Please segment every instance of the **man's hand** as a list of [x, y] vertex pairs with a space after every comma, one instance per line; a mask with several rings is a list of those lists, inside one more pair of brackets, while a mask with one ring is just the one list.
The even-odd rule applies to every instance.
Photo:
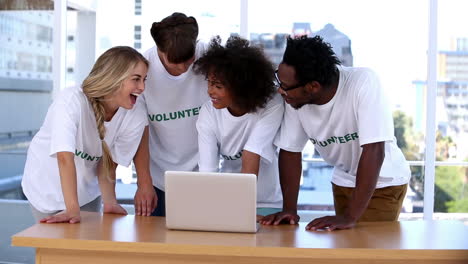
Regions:
[[264, 217], [259, 222], [264, 225], [278, 225], [282, 223], [293, 225], [297, 224], [299, 221], [300, 217], [298, 216], [296, 211], [283, 211], [277, 213], [268, 215]]
[[317, 218], [312, 221], [306, 226], [306, 230], [313, 231], [321, 230], [321, 229], [330, 231], [344, 229], [349, 229], [354, 227], [356, 223], [356, 221], [352, 219], [344, 217], [345, 216], [327, 216], [323, 217]]
[[137, 190], [135, 194], [134, 199], [135, 215], [150, 216], [155, 209], [157, 205], [157, 196], [153, 186], [152, 179], [150, 172], [149, 166], [150, 162], [149, 157], [149, 128], [150, 127], [146, 126], [143, 133], [139, 146], [135, 155], [134, 159], [133, 159], [137, 174]]
[[80, 211], [74, 212], [68, 212], [65, 210], [63, 211], [58, 213], [52, 216], [49, 216], [44, 218], [40, 220], [40, 223], [70, 223], [75, 224], [73, 223], [77, 223], [81, 222]]
[[127, 215], [128, 214], [127, 212], [120, 204], [116, 203], [104, 203], [103, 206], [103, 211], [104, 213], [117, 214]]
[[256, 222], [258, 223], [265, 217], [262, 215], [258, 215], [257, 213], [256, 218]]
[[136, 215], [148, 216], [152, 215], [151, 214], [155, 209], [157, 205], [157, 196], [153, 186], [149, 185], [150, 186], [144, 185], [146, 186], [139, 186], [135, 194], [134, 200], [135, 212]]

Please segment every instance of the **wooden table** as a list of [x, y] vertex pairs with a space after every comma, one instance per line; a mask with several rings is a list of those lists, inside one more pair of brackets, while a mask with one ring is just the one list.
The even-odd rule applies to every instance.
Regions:
[[306, 222], [295, 226], [286, 225], [276, 226], [261, 226], [257, 234], [178, 231], [167, 230], [165, 226], [165, 218], [157, 217], [125, 216], [82, 212], [82, 224], [37, 224], [13, 236], [12, 241], [13, 246], [36, 247], [36, 264], [49, 263], [110, 263], [114, 264], [123, 263], [127, 264], [144, 263], [266, 263], [270, 264], [283, 263], [400, 263], [410, 264], [423, 263], [468, 263], [468, 228], [458, 221], [420, 221], [359, 223], [354, 229], [330, 232], [324, 231], [317, 232], [305, 231]]

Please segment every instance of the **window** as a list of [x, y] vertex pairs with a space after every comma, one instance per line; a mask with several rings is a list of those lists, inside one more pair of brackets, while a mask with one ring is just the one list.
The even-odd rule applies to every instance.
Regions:
[[0, 19], [0, 117], [2, 121], [0, 125], [0, 199], [24, 199], [20, 186], [28, 144], [31, 139], [41, 126], [52, 98], [52, 55], [53, 11], [49, 1], [24, 1], [18, 3], [11, 1], [1, 3]]
[[[209, 41], [213, 35], [220, 35], [224, 41], [229, 37], [231, 33], [239, 33], [239, 15], [240, 5], [238, 1], [227, 1], [221, 2], [212, 0], [192, 1], [180, 1], [182, 0], [171, 1], [171, 5], [162, 5], [156, 1], [142, 1], [145, 10], [152, 10], [152, 12], [143, 14], [135, 17], [131, 10], [133, 3], [124, 2], [117, 2], [109, 0], [102, 1], [97, 1], [96, 16], [97, 56], [112, 46], [121, 45], [134, 46], [133, 36], [138, 32], [142, 32], [141, 37], [141, 49], [143, 52], [154, 45], [154, 41], [149, 33], [152, 23], [160, 20], [174, 12], [182, 12], [188, 15], [196, 18], [199, 25], [199, 38], [203, 41]], [[108, 10], [113, 10], [113, 12], [108, 12]]]
[[[96, 18], [97, 56], [112, 46], [121, 45], [131, 46], [143, 52], [155, 45], [154, 41], [149, 33], [153, 22], [159, 21], [175, 12], [182, 12], [189, 16], [195, 17], [199, 26], [199, 40], [207, 42], [215, 35], [220, 35], [224, 41], [232, 34], [239, 34], [239, 20], [240, 1], [226, 1], [204, 0], [199, 1], [177, 0], [171, 1], [171, 5], [162, 5], [157, 1], [135, 1], [135, 9], [144, 7], [145, 10], [151, 10], [151, 13], [147, 12], [135, 16], [131, 10], [133, 3], [118, 2], [110, 0], [97, 1]], [[125, 168], [119, 167], [119, 173], [120, 181], [127, 183], [135, 183], [135, 177], [132, 168]], [[129, 201], [133, 198], [135, 185], [125, 186], [121, 192], [119, 199]], [[114, 10], [110, 13], [108, 10]]]
[[135, 15], [142, 15], [142, 5], [141, 0], [135, 0]]
[[437, 109], [436, 124], [445, 124], [445, 130], [438, 129], [436, 140], [436, 154], [435, 185], [434, 212], [468, 212], [468, 140], [468, 126], [466, 120], [468, 120], [468, 112], [465, 107], [468, 103], [468, 99], [465, 95], [468, 78], [468, 34], [463, 28], [468, 26], [468, 22], [459, 19], [463, 14], [463, 9], [467, 7], [466, 2], [461, 0], [450, 0], [448, 1], [439, 1], [438, 41], [437, 39], [439, 58], [438, 67], [438, 90], [446, 90], [443, 96], [437, 96], [437, 100], [444, 102], [436, 105]]
[[[404, 210], [416, 212], [423, 210], [424, 182], [429, 176], [424, 175], [426, 134], [426, 109], [436, 107], [436, 134], [435, 212], [466, 212], [467, 189], [468, 127], [468, 95], [466, 91], [468, 84], [468, 34], [462, 30], [467, 26], [466, 20], [460, 20], [467, 8], [464, 0], [449, 0], [439, 1], [437, 79], [436, 104], [432, 107], [426, 100], [427, 91], [428, 12], [430, 0], [403, 1], [339, 0], [322, 1], [314, 0], [292, 0], [283, 5], [260, 0], [248, 0], [248, 38], [254, 43], [261, 44], [274, 63], [278, 64], [281, 60], [287, 36], [305, 34], [311, 35], [319, 34], [332, 44], [343, 65], [373, 68], [380, 77], [382, 85], [388, 93], [394, 115], [395, 130], [399, 145], [411, 165], [412, 175], [410, 201]], [[1, 9], [0, 18], [0, 119], [7, 120], [0, 125], [0, 187], [3, 179], [15, 179], [18, 185], [23, 166], [28, 142], [40, 127], [52, 98], [52, 63], [53, 15], [50, 9], [51, 1], [27, 1], [34, 9], [35, 3], [47, 3], [50, 7], [37, 10], [15, 10]], [[96, 2], [96, 58], [104, 51], [113, 46], [122, 45], [132, 46], [144, 52], [155, 44], [148, 31], [154, 21], [158, 21], [174, 12], [183, 12], [196, 18], [200, 27], [199, 39], [206, 42], [214, 35], [219, 35], [225, 41], [231, 34], [241, 34], [240, 1], [217, 1], [211, 0], [189, 1], [175, 0], [169, 5], [162, 5], [156, 1], [125, 1], [101, 0]], [[310, 143], [303, 152], [303, 175], [299, 200], [303, 209], [331, 210], [333, 203], [329, 184], [332, 168], [320, 159]], [[76, 64], [77, 56], [67, 52], [67, 65], [63, 69], [72, 69], [67, 76], [67, 85], [79, 83]], [[73, 49], [78, 39], [77, 33], [69, 29], [64, 37], [69, 39], [68, 48]], [[143, 6], [151, 14], [142, 13]], [[5, 192], [0, 188], [0, 195]]]
[[[249, 3], [249, 34], [251, 41], [262, 44], [273, 62], [277, 64], [281, 61], [285, 46], [283, 39], [288, 36], [319, 35], [332, 45], [334, 51], [344, 66], [369, 67], [379, 75], [382, 85], [389, 97], [394, 117], [396, 134], [399, 145], [408, 160], [420, 162], [423, 158], [424, 128], [424, 94], [422, 85], [414, 85], [417, 80], [426, 80], [427, 22], [427, 0], [410, 1], [369, 1], [365, 0], [351, 1], [336, 0], [328, 1], [312, 1], [292, 0], [286, 4], [268, 5], [266, 1], [252, 0]], [[300, 209], [333, 210], [333, 200], [330, 182], [333, 168], [322, 161], [312, 144], [308, 143], [303, 152], [303, 174], [299, 199]], [[411, 165], [413, 181], [410, 192], [414, 201], [403, 209], [410, 212], [422, 211], [422, 188], [420, 184], [424, 176], [421, 165]], [[274, 45], [274, 40], [282, 39], [282, 45]], [[393, 19], [398, 12], [398, 20]], [[309, 10], [314, 10], [313, 16]], [[412, 41], [401, 41], [407, 39]]]
[[134, 48], [137, 49], [141, 49], [141, 43], [139, 42], [135, 42], [134, 44]]

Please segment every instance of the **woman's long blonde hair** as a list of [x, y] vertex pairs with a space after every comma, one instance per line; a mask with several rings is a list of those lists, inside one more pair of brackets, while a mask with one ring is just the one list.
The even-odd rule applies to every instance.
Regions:
[[123, 46], [118, 46], [110, 49], [103, 53], [97, 60], [89, 74], [82, 84], [82, 90], [87, 97], [94, 111], [97, 127], [102, 144], [102, 156], [103, 170], [102, 172], [108, 179], [110, 170], [113, 166], [113, 160], [109, 148], [104, 140], [106, 131], [104, 124], [105, 118], [105, 111], [103, 103], [104, 97], [113, 94], [121, 87], [124, 80], [129, 77], [132, 69], [134, 69], [139, 62], [144, 62], [148, 68], [149, 62], [140, 53], [131, 47]]

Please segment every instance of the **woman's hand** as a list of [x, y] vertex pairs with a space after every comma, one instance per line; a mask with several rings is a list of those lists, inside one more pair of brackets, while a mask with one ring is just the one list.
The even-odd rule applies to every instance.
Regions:
[[120, 204], [116, 203], [104, 203], [103, 206], [103, 211], [104, 213], [117, 214], [127, 215], [128, 214], [127, 212]]
[[73, 212], [65, 210], [63, 211], [58, 213], [54, 215], [46, 217], [40, 220], [40, 223], [70, 223], [75, 224], [73, 223], [77, 223], [81, 222], [80, 211], [75, 211]]

